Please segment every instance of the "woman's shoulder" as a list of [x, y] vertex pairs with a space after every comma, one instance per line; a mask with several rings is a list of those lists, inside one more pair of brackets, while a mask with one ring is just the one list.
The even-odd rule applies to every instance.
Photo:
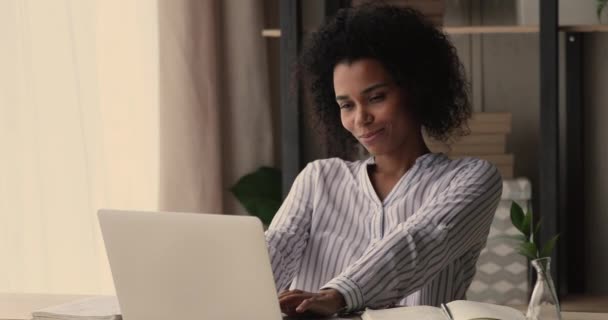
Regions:
[[451, 158], [448, 160], [458, 167], [480, 167], [487, 168], [494, 167], [494, 165], [490, 162], [484, 159], [479, 158], [472, 156], [463, 156], [465, 157]]
[[469, 178], [476, 176], [490, 178], [500, 177], [500, 174], [496, 166], [487, 160], [471, 156], [451, 158], [444, 154], [441, 154], [437, 156], [441, 161], [435, 161], [432, 166], [433, 170], [442, 171], [445, 176], [450, 176], [450, 180], [458, 177]]
[[335, 173], [338, 172], [347, 172], [353, 174], [358, 171], [361, 166], [365, 165], [369, 160], [348, 161], [337, 157], [331, 158], [319, 159], [309, 162], [306, 167], [303, 171], [316, 172], [317, 174], [326, 175], [331, 172]]
[[310, 164], [316, 164], [320, 166], [348, 166], [359, 165], [363, 163], [366, 163], [369, 159], [350, 161], [337, 157], [330, 157], [332, 158], [317, 159], [310, 162]]
[[494, 164], [484, 159], [471, 156], [450, 160], [455, 164], [458, 169], [457, 177], [463, 178], [461, 180], [475, 181], [479, 182], [484, 181], [488, 183], [502, 184], [502, 178], [500, 172]]

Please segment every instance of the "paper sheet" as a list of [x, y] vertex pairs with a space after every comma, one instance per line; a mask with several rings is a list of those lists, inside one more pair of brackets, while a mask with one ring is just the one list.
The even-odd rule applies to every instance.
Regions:
[[32, 313], [32, 317], [39, 318], [66, 319], [121, 319], [120, 314], [121, 314], [117, 298], [113, 296], [99, 296], [79, 300], [68, 303], [50, 307], [38, 310]]

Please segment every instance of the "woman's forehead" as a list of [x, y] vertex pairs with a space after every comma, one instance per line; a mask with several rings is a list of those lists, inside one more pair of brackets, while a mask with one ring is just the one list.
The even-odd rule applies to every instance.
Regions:
[[393, 82], [391, 76], [380, 62], [374, 59], [360, 59], [350, 62], [341, 62], [335, 66], [333, 76], [334, 88], [336, 91], [336, 95], [339, 95], [340, 91], [359, 91], [378, 84], [388, 84]]

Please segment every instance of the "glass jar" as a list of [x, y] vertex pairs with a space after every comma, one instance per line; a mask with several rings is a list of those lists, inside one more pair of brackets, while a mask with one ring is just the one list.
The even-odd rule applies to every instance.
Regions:
[[551, 258], [548, 257], [537, 259], [531, 261], [532, 266], [535, 268], [537, 276], [533, 291], [530, 299], [526, 316], [526, 320], [561, 320], [561, 309], [550, 271]]

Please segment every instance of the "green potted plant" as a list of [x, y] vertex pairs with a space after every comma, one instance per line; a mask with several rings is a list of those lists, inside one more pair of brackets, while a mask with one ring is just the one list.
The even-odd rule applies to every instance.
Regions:
[[526, 320], [538, 320], [543, 319], [548, 316], [552, 319], [561, 319], [559, 299], [558, 299], [550, 271], [551, 255], [558, 239], [559, 235], [552, 237], [542, 248], [539, 241], [539, 235], [541, 224], [540, 220], [535, 224], [533, 220], [533, 216], [531, 211], [524, 212], [522, 208], [514, 201], [511, 206], [510, 218], [512, 223], [520, 233], [514, 237], [518, 244], [517, 250], [521, 254], [530, 259], [532, 265], [536, 271], [536, 280], [530, 300], [526, 316]]
[[260, 167], [259, 169], [240, 178], [235, 185], [230, 188], [231, 192], [243, 206], [249, 214], [259, 217], [262, 222], [265, 226], [269, 225], [280, 206], [282, 201], [281, 184], [281, 173], [279, 169], [268, 167]]

